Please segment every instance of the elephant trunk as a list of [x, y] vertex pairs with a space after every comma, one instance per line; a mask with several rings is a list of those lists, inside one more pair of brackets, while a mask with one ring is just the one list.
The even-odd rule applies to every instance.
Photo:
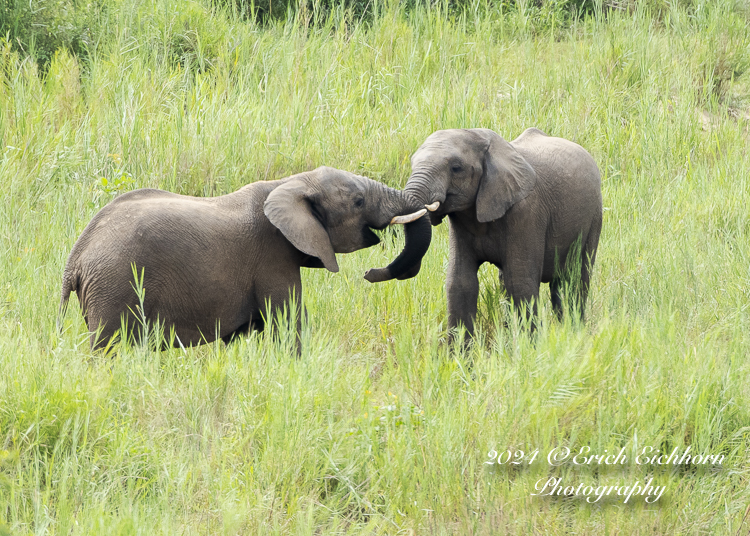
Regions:
[[424, 164], [413, 171], [404, 189], [404, 193], [409, 197], [415, 200], [420, 206], [424, 206], [429, 212], [428, 216], [432, 225], [435, 226], [440, 224], [446, 215], [444, 211], [439, 210], [446, 198], [446, 192], [442, 185], [443, 181], [440, 178], [439, 170], [435, 169], [428, 165]]
[[[416, 219], [405, 224], [405, 245], [399, 256], [385, 268], [377, 268], [368, 270], [365, 275], [365, 279], [372, 283], [386, 281], [394, 279], [405, 279], [416, 276], [419, 271], [422, 259], [429, 248], [432, 234], [430, 221], [422, 204], [417, 200], [403, 192], [397, 191], [405, 209], [408, 207], [409, 211], [417, 209], [423, 214]], [[391, 223], [401, 223], [394, 218]]]
[[438, 179], [440, 175], [439, 170], [428, 164], [423, 164], [418, 168], [413, 170], [411, 175], [404, 188], [404, 194], [408, 197], [414, 200], [421, 206], [444, 200], [445, 196], [445, 191], [435, 190], [436, 186], [442, 184], [442, 181]]

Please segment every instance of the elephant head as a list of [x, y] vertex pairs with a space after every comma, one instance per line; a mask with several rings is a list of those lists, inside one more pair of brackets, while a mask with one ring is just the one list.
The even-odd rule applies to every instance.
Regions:
[[323, 267], [332, 272], [338, 272], [339, 268], [334, 253], [348, 253], [378, 244], [380, 240], [372, 229], [381, 230], [389, 225], [402, 224], [416, 228], [417, 244], [412, 244], [410, 250], [397, 259], [399, 265], [414, 266], [428, 249], [431, 236], [426, 210], [415, 200], [408, 197], [401, 191], [387, 187], [379, 182], [330, 167], [321, 167], [309, 172], [297, 174], [286, 179], [268, 195], [264, 205], [264, 213], [268, 218], [298, 250], [319, 260], [321, 264], [316, 263], [308, 266]]
[[[405, 194], [430, 211], [430, 219], [433, 225], [438, 225], [447, 214], [475, 209], [477, 222], [488, 222], [501, 218], [511, 206], [523, 199], [533, 190], [537, 179], [536, 172], [516, 149], [496, 133], [487, 129], [452, 129], [433, 132], [412, 156], [412, 173], [404, 189]], [[371, 269], [366, 275], [369, 282], [385, 281], [396, 277], [389, 268]], [[421, 256], [411, 251], [407, 234], [407, 244], [400, 257], [415, 261], [415, 265], [403, 267], [404, 272], [411, 275], [421, 262]]]

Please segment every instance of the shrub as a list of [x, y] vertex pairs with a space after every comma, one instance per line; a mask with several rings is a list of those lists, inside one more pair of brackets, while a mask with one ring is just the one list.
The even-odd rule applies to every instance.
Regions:
[[706, 42], [696, 44], [696, 49], [703, 51], [699, 54], [700, 64], [698, 86], [700, 90], [700, 97], [704, 100], [712, 96], [721, 101], [726, 98], [731, 83], [750, 69], [750, 32], [747, 25], [747, 19], [732, 11], [720, 11], [711, 15], [711, 19], [707, 25], [712, 30]]
[[[361, 19], [370, 20], [377, 12], [381, 12], [394, 2], [385, 0], [213, 0], [214, 5], [226, 8], [245, 19], [254, 20], [261, 23], [276, 20], [283, 20], [304, 11], [315, 22], [325, 21], [331, 14], [337, 11], [348, 13], [355, 20]], [[534, 13], [546, 14], [551, 11], [569, 14], [589, 12], [593, 10], [595, 5], [594, 0], [528, 0], [522, 3], [515, 0], [503, 0], [499, 1], [487, 0], [405, 0], [397, 3], [407, 12], [422, 7], [440, 8], [444, 13], [459, 14], [463, 12], [476, 13], [494, 9], [522, 9]]]
[[204, 6], [197, 2], [183, 2], [178, 10], [162, 22], [168, 36], [166, 44], [166, 56], [173, 65], [179, 64], [182, 68], [196, 70], [202, 72], [211, 68], [216, 61], [222, 41], [229, 32], [228, 28], [221, 24], [227, 24], [221, 18], [214, 17]]
[[0, 35], [9, 39], [15, 49], [33, 57], [45, 72], [56, 51], [61, 48], [65, 48], [80, 58], [87, 56], [89, 48], [95, 44], [100, 25], [101, 17], [107, 3], [101, 0], [85, 4], [77, 0], [39, 0], [32, 2], [28, 0], [0, 0]]

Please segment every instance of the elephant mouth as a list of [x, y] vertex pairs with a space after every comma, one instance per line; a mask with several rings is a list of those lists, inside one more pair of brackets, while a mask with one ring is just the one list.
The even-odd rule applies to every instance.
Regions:
[[446, 213], [442, 214], [430, 213], [429, 216], [430, 222], [432, 226], [438, 226], [443, 220], [447, 215]]
[[443, 200], [436, 200], [429, 204], [425, 204], [425, 208], [427, 209], [431, 225], [436, 226], [440, 224], [449, 212], [447, 208], [448, 201], [451, 196], [449, 193]]
[[362, 230], [363, 241], [365, 248], [373, 246], [379, 244], [382, 240], [366, 225]]

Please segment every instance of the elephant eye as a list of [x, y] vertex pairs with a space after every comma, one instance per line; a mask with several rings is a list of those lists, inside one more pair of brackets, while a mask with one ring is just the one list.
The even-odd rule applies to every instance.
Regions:
[[354, 203], [357, 208], [361, 208], [364, 204], [364, 199], [362, 198], [357, 198]]
[[451, 171], [454, 173], [460, 173], [463, 169], [461, 165], [459, 164], [455, 164], [451, 166]]

